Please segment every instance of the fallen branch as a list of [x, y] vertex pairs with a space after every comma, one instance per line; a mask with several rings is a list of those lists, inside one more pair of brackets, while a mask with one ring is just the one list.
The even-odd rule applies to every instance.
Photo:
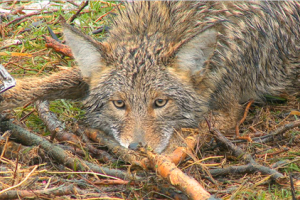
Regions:
[[[59, 163], [63, 164], [71, 169], [81, 171], [92, 171], [100, 173], [103, 173], [123, 179], [132, 179], [131, 175], [120, 170], [107, 168], [108, 167], [101, 167], [95, 164], [85, 161], [84, 161], [79, 158], [70, 156], [71, 155], [67, 153], [62, 149], [57, 146], [51, 143], [47, 140], [28, 131], [17, 125], [16, 125], [9, 121], [0, 121], [0, 127], [1, 131], [11, 130], [12, 133], [11, 138], [14, 138], [22, 143], [22, 144], [30, 146], [38, 145], [42, 148], [53, 158]], [[142, 180], [142, 177], [133, 177], [137, 180]]]
[[94, 182], [93, 184], [98, 185], [125, 185], [129, 184], [134, 185], [134, 182], [131, 182], [123, 180], [117, 179], [119, 180], [110, 180], [106, 179], [108, 180], [99, 180]]
[[49, 102], [47, 101], [42, 101], [38, 100], [37, 102], [36, 100], [36, 107], [40, 117], [45, 124], [48, 130], [49, 130], [52, 135], [50, 141], [53, 141], [55, 137], [58, 141], [69, 141], [74, 143], [77, 144], [80, 142], [80, 139], [76, 137], [73, 133], [65, 131], [65, 130], [62, 123], [59, 121], [54, 113], [50, 111], [49, 106]]
[[53, 13], [58, 11], [56, 8], [55, 10], [49, 11], [40, 11], [27, 14], [13, 20], [6, 24], [5, 23], [5, 27], [9, 26], [11, 24], [21, 20], [25, 18], [30, 17], [35, 15], [46, 14]]
[[153, 170], [154, 170], [166, 180], [170, 183], [175, 186], [186, 194], [189, 198], [194, 199], [212, 199], [213, 197], [197, 182], [194, 178], [190, 177], [177, 168], [175, 164], [171, 162], [171, 160], [165, 156], [155, 154], [149, 151], [147, 151], [147, 156], [150, 161], [150, 165]]
[[210, 169], [209, 172], [210, 172], [212, 176], [224, 176], [230, 174], [244, 174], [251, 173], [260, 172], [263, 174], [271, 175], [271, 179], [273, 179], [275, 180], [279, 178], [283, 178], [283, 175], [275, 170], [268, 167], [263, 166], [259, 164], [254, 164], [250, 163], [246, 165], [236, 166], [231, 166], [224, 168], [214, 169]]
[[193, 156], [192, 151], [195, 147], [197, 140], [196, 138], [199, 133], [193, 133], [195, 134], [191, 135], [184, 139], [184, 141], [187, 146], [188, 147], [177, 147], [172, 153], [167, 155], [167, 156], [170, 160], [170, 161], [176, 165], [177, 165], [186, 158], [187, 155]]
[[300, 126], [300, 120], [297, 120], [295, 121], [280, 127], [277, 129], [271, 132], [267, 135], [261, 136], [262, 137], [253, 138], [253, 141], [264, 143], [268, 142], [273, 141], [275, 136], [282, 134], [289, 130], [293, 128], [298, 127]]
[[214, 199], [214, 197], [209, 194], [194, 178], [190, 177], [177, 168], [176, 165], [177, 164], [184, 159], [188, 152], [190, 151], [189, 148], [194, 148], [197, 140], [193, 137], [187, 137], [186, 142], [188, 147], [179, 147], [169, 156], [160, 155], [147, 151], [147, 158], [140, 155], [136, 152], [120, 146], [119, 144], [104, 134], [100, 132], [95, 130], [96, 131], [86, 131], [87, 136], [95, 141], [99, 142], [103, 144], [109, 148], [113, 153], [121, 157], [121, 159], [125, 161], [142, 167], [145, 169], [150, 168], [158, 173], [172, 185], [176, 186], [179, 189], [192, 199]]
[[131, 150], [124, 147], [123, 147], [112, 138], [108, 136], [104, 133], [100, 131], [97, 130], [85, 129], [85, 133], [87, 137], [94, 141], [99, 143], [109, 148], [112, 153], [117, 156], [121, 158], [122, 160], [141, 167], [144, 169], [147, 169], [149, 164], [147, 163], [148, 161], [146, 157], [140, 156], [140, 154], [136, 151]]
[[[108, 136], [104, 133], [100, 131], [96, 130], [89, 129], [85, 129], [85, 133], [90, 139], [103, 145], [109, 148], [112, 152], [123, 160], [132, 164], [137, 165], [145, 169], [150, 168], [149, 165], [149, 160], [138, 153], [135, 151], [123, 147], [112, 138]], [[188, 154], [191, 155], [191, 149], [194, 149], [197, 140], [196, 139], [197, 133], [193, 133], [195, 134], [188, 136], [185, 140], [187, 147], [177, 147], [172, 153], [167, 155], [167, 156], [171, 161], [173, 163], [176, 165], [178, 164], [185, 159]]]
[[219, 175], [220, 174], [224, 175], [225, 174], [229, 174], [234, 172], [247, 173], [251, 173], [259, 171], [263, 174], [266, 174], [271, 175], [271, 179], [278, 180], [276, 179], [282, 178], [285, 176], [284, 175], [273, 169], [261, 165], [256, 162], [249, 153], [245, 153], [242, 149], [237, 146], [236, 146], [222, 134], [221, 134], [219, 130], [215, 129], [211, 129], [210, 132], [213, 134], [217, 141], [218, 141], [225, 145], [228, 149], [232, 151], [234, 156], [243, 160], [249, 164], [242, 166], [232, 166], [227, 168], [219, 169], [215, 169], [210, 170], [211, 174], [215, 174]]
[[89, 1], [84, 1], [86, 2], [82, 2], [82, 4], [80, 5], [82, 5], [76, 13], [70, 18], [68, 22], [71, 23], [73, 22], [83, 9], [87, 6]]
[[271, 157], [275, 155], [281, 154], [281, 153], [289, 151], [289, 148], [285, 148], [276, 152], [271, 153], [259, 154], [254, 155], [258, 158], [267, 157]]
[[6, 199], [4, 200], [11, 199], [15, 199], [32, 198], [42, 196], [45, 198], [47, 197], [52, 199], [55, 196], [61, 196], [65, 195], [76, 194], [77, 192], [74, 185], [70, 185], [68, 186], [62, 186], [49, 189], [41, 190], [31, 190], [33, 191], [27, 190], [13, 190], [5, 192], [1, 194], [0, 195], [0, 199]]
[[213, 134], [217, 141], [218, 141], [225, 145], [227, 149], [231, 150], [232, 151], [234, 156], [242, 159], [243, 160], [247, 163], [256, 163], [250, 154], [245, 153], [242, 149], [237, 146], [236, 146], [228, 139], [221, 133], [220, 132], [220, 131], [216, 129], [212, 129], [209, 131]]
[[[275, 130], [270, 132], [269, 134], [258, 137], [252, 138], [253, 143], [254, 142], [265, 143], [273, 141], [275, 136], [282, 134], [289, 130], [293, 128], [298, 127], [300, 126], [300, 120], [297, 120], [295, 121], [280, 127], [279, 128]], [[244, 142], [244, 140], [234, 140], [231, 142], [237, 143]]]

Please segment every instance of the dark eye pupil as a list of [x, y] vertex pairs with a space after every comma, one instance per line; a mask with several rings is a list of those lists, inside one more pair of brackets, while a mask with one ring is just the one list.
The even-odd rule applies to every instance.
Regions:
[[169, 100], [162, 99], [158, 99], [156, 100], [155, 101], [155, 106], [157, 107], [161, 107], [165, 106], [168, 101]]
[[113, 100], [113, 105], [114, 103], [115, 107], [120, 108], [124, 108], [125, 106], [125, 104], [123, 100], [115, 100], [114, 102]]

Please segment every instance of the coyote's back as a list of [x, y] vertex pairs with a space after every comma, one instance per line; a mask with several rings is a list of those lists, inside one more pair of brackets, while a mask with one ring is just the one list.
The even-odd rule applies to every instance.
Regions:
[[147, 144], [159, 152], [163, 151], [167, 145], [174, 131], [184, 127], [195, 127], [212, 111], [218, 125], [222, 128], [232, 126], [239, 117], [242, 103], [250, 99], [263, 102], [266, 94], [275, 95], [299, 93], [300, 73], [300, 38], [299, 34], [300, 26], [300, 6], [298, 2], [173, 2], [158, 1], [160, 2], [140, 2], [128, 3], [125, 10], [120, 12], [119, 16], [114, 19], [112, 27], [106, 40], [101, 43], [96, 42], [65, 23], [63, 23], [66, 40], [72, 51], [84, 77], [88, 79], [89, 93], [84, 102], [87, 113], [86, 122], [95, 128], [101, 129], [111, 134], [125, 147], [135, 147], [137, 143]]

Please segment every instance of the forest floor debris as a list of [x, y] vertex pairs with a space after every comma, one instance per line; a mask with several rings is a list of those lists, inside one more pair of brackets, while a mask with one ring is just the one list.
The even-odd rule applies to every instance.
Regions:
[[[229, 130], [225, 136], [208, 123], [207, 130], [182, 130], [192, 135], [185, 138], [185, 146], [176, 148], [171, 155], [158, 155], [146, 148], [133, 151], [122, 147], [108, 136], [99, 131], [87, 129], [79, 124], [84, 115], [79, 102], [60, 100], [49, 102], [38, 102], [34, 104], [30, 102], [22, 108], [2, 112], [0, 144], [0, 199], [33, 198], [50, 198], [81, 199], [90, 198], [113, 199], [184, 199], [191, 198], [250, 199], [300, 199], [300, 128], [299, 115], [300, 103], [298, 97], [274, 98], [266, 105], [249, 104], [245, 118], [238, 125], [236, 130]], [[25, 77], [48, 76], [56, 72], [60, 72], [75, 65], [67, 46], [56, 48], [61, 43], [51, 38], [47, 27], [62, 41], [62, 31], [58, 21], [60, 14], [86, 33], [97, 33], [92, 36], [102, 41], [109, 26], [109, 17], [124, 7], [120, 2], [91, 1], [87, 4], [70, 0], [49, 2], [39, 7], [31, 1], [0, 1], [0, 62], [15, 77]], [[251, 138], [251, 142], [235, 137], [236, 133], [242, 137]], [[188, 187], [189, 183], [195, 183], [196, 187]], [[186, 191], [197, 188], [197, 191]]]

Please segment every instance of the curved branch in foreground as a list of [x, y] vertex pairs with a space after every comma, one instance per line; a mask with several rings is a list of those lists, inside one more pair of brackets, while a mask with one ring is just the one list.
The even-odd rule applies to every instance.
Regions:
[[[101, 144], [109, 148], [115, 155], [119, 156], [122, 160], [141, 167], [144, 169], [151, 168], [149, 164], [149, 160], [138, 153], [137, 152], [121, 146], [115, 140], [108, 136], [104, 133], [98, 130], [89, 129], [85, 128], [84, 132], [85, 132], [86, 136], [92, 140]], [[191, 155], [194, 148], [196, 144], [196, 138], [198, 135], [197, 131], [186, 138], [185, 137], [185, 142], [187, 146], [188, 147], [178, 147], [170, 154], [164, 156], [168, 157], [176, 166], [178, 164], [185, 159], [187, 155]]]
[[50, 141], [53, 141], [54, 137], [52, 137], [54, 134], [55, 136], [55, 138], [60, 142], [65, 141], [69, 141], [74, 143], [77, 144], [79, 143], [80, 139], [75, 135], [70, 132], [66, 131], [65, 130], [62, 123], [59, 121], [54, 113], [50, 111], [49, 106], [49, 102], [47, 101], [43, 101], [37, 100], [36, 103], [36, 108], [39, 114], [39, 116], [45, 124], [48, 129], [52, 135]]
[[[51, 112], [49, 106], [49, 102], [45, 100], [45, 101], [38, 100], [37, 102], [36, 100], [36, 108], [38, 112], [40, 117], [45, 124], [47, 128], [51, 133], [52, 134], [50, 139], [51, 143], [55, 137], [59, 142], [65, 141], [69, 141], [77, 145], [80, 143], [82, 143], [80, 139], [73, 133], [69, 131], [66, 131], [62, 123], [58, 119], [55, 113]], [[110, 156], [107, 152], [97, 149], [92, 145], [89, 142], [86, 137], [84, 148], [85, 146], [91, 154], [92, 153], [98, 156], [98, 159], [101, 159], [107, 161], [111, 160], [113, 161], [114, 160], [112, 156]], [[81, 138], [85, 139], [86, 135], [82, 133], [80, 134]], [[80, 132], [79, 128], [77, 128], [77, 132]]]
[[[91, 170], [95, 172], [102, 173], [113, 176], [123, 179], [132, 179], [132, 176], [127, 173], [120, 170], [114, 169], [110, 169], [106, 167], [101, 167], [95, 164], [85, 161], [84, 161], [77, 157], [72, 157], [62, 149], [55, 145], [51, 143], [47, 140], [26, 130], [10, 121], [2, 121], [0, 124], [0, 130], [2, 131], [11, 130], [11, 137], [17, 140], [21, 143], [28, 146], [38, 145], [46, 151], [52, 157], [58, 162], [61, 163], [70, 168], [77, 171], [89, 171]], [[136, 176], [134, 180], [142, 180], [142, 178]]]

